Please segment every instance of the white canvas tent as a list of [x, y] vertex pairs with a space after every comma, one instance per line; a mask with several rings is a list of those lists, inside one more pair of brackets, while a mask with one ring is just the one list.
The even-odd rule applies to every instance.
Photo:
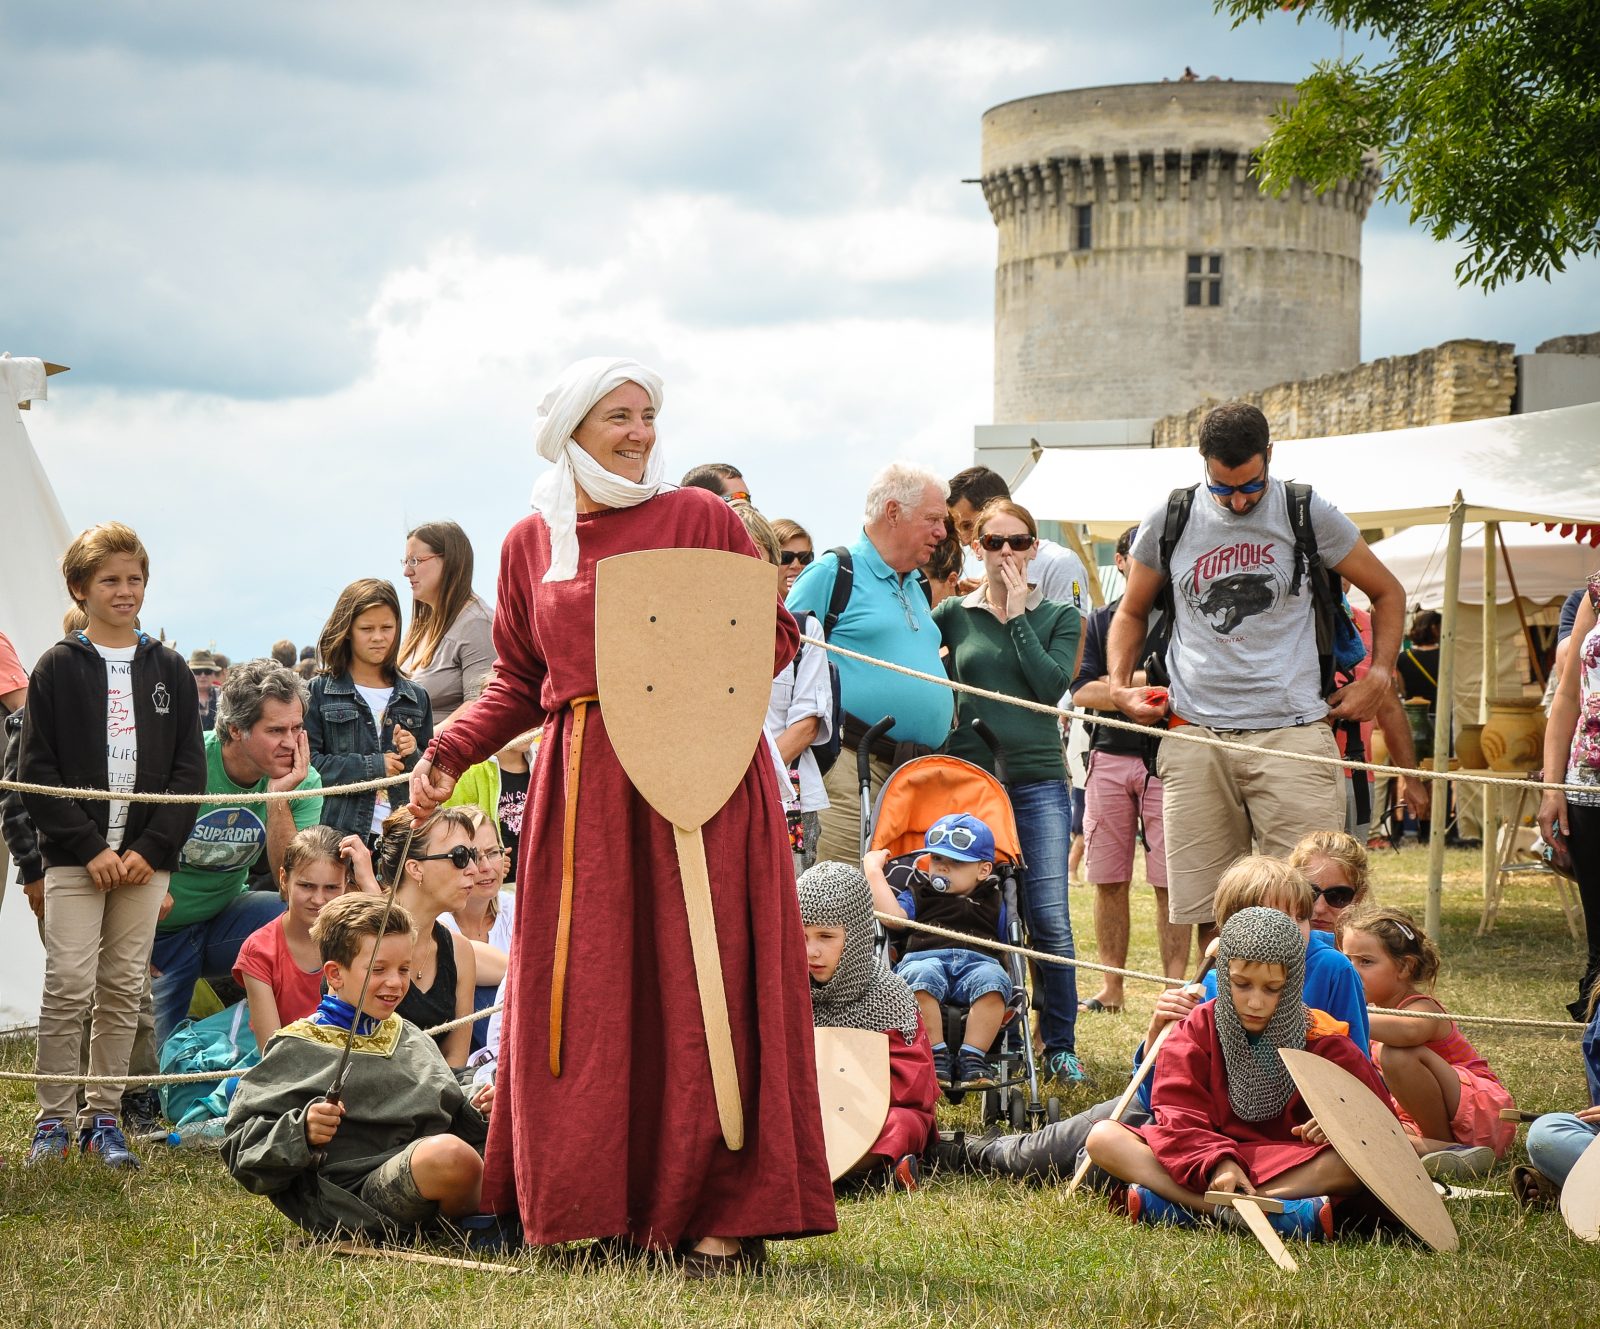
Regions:
[[[39, 654], [60, 635], [65, 602], [58, 563], [71, 537], [57, 499], [23, 425], [20, 409], [45, 398], [48, 376], [63, 369], [38, 359], [0, 357], [0, 512], [0, 629], [13, 643], [24, 666], [30, 668]], [[20, 890], [4, 888], [10, 861], [0, 845], [0, 1029], [36, 1022], [42, 983], [42, 955], [34, 919]]]
[[[1365, 530], [1448, 523], [1441, 602], [1444, 619], [1440, 685], [1442, 694], [1453, 697], [1463, 527], [1467, 519], [1491, 523], [1600, 524], [1600, 402], [1555, 410], [1454, 424], [1327, 438], [1276, 442], [1271, 467], [1277, 477], [1303, 479]], [[1098, 449], [1045, 451], [1017, 490], [1018, 500], [1038, 518], [1086, 526], [1094, 536], [1111, 539], [1158, 507], [1171, 489], [1199, 481], [1203, 468], [1196, 449]], [[1431, 849], [1428, 927], [1437, 929], [1444, 846], [1440, 817]], [[1497, 629], [1484, 632], [1485, 677], [1498, 676]], [[1498, 599], [1498, 560], [1481, 560], [1490, 603]], [[1435, 749], [1447, 751], [1449, 717], [1443, 709]]]

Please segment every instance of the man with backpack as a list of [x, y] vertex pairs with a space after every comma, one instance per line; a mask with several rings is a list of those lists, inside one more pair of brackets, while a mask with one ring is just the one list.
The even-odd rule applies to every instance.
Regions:
[[[1163, 784], [1170, 922], [1211, 927], [1214, 883], [1234, 858], [1253, 852], [1283, 857], [1309, 831], [1345, 827], [1345, 802], [1340, 768], [1270, 755], [1280, 753], [1339, 757], [1329, 720], [1373, 719], [1391, 683], [1404, 614], [1404, 594], [1397, 580], [1380, 564], [1349, 519], [1308, 488], [1270, 476], [1271, 446], [1267, 421], [1259, 408], [1235, 401], [1211, 410], [1199, 427], [1203, 485], [1175, 491], [1143, 521], [1132, 551], [1127, 587], [1110, 629], [1107, 651], [1111, 700], [1129, 719], [1242, 743], [1255, 751], [1244, 753], [1179, 740], [1161, 743], [1157, 768]], [[1365, 592], [1372, 606], [1372, 666], [1363, 677], [1342, 688], [1334, 685], [1336, 669], [1347, 666], [1353, 627], [1341, 612], [1340, 575]], [[1166, 626], [1147, 643], [1147, 625], [1159, 604]], [[1144, 687], [1132, 682], [1141, 667], [1151, 676]]]
[[[922, 468], [894, 462], [875, 477], [867, 493], [864, 530], [852, 546], [822, 553], [797, 579], [785, 602], [791, 614], [810, 614], [832, 643], [878, 659], [941, 677], [940, 638], [917, 572], [945, 536], [945, 490], [941, 479]], [[870, 772], [873, 796], [895, 766], [940, 746], [950, 733], [954, 695], [943, 687], [839, 655], [842, 751], [823, 778], [829, 806], [821, 810], [816, 859], [860, 863], [860, 798], [855, 751], [866, 731], [881, 720], [892, 716], [895, 724], [872, 744]]]

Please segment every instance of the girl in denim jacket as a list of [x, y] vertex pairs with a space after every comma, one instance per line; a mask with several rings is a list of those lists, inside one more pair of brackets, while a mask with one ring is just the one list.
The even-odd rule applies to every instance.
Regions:
[[[386, 580], [364, 578], [345, 587], [319, 637], [319, 654], [324, 666], [311, 683], [311, 702], [305, 719], [312, 760], [327, 787], [392, 776], [400, 787], [433, 735], [429, 695], [398, 670], [400, 608], [396, 589]], [[372, 843], [391, 809], [387, 791], [326, 796], [323, 805], [323, 823]]]

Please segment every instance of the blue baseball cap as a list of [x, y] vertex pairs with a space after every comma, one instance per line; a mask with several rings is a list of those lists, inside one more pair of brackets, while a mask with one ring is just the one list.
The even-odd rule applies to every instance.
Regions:
[[995, 858], [995, 846], [993, 834], [984, 822], [970, 814], [952, 814], [942, 817], [929, 828], [925, 837], [925, 848], [946, 858], [962, 862], [993, 862]]

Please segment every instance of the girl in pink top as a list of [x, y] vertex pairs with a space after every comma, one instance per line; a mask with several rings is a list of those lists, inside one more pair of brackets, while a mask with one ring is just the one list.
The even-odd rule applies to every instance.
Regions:
[[1372, 1052], [1407, 1129], [1446, 1150], [1453, 1145], [1488, 1148], [1502, 1158], [1514, 1137], [1516, 1124], [1499, 1120], [1499, 1111], [1516, 1105], [1491, 1068], [1429, 992], [1441, 967], [1438, 948], [1410, 915], [1400, 910], [1369, 907], [1353, 911], [1340, 922], [1340, 947], [1358, 972], [1371, 1006], [1439, 1012], [1438, 1020], [1371, 1013]]
[[353, 835], [343, 837], [333, 827], [318, 825], [301, 830], [288, 844], [279, 876], [279, 888], [288, 910], [250, 935], [240, 947], [232, 977], [247, 991], [251, 1028], [261, 1052], [282, 1026], [311, 1015], [320, 1001], [323, 968], [318, 945], [311, 937], [310, 927], [324, 906], [349, 890], [378, 890], [365, 842]]

